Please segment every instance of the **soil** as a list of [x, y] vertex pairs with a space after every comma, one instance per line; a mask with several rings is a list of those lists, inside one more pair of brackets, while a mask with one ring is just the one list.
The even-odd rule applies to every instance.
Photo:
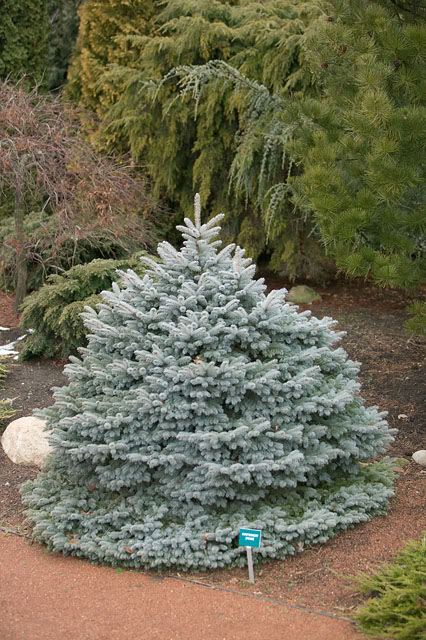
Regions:
[[[389, 454], [399, 458], [396, 495], [391, 502], [389, 513], [341, 534], [326, 544], [306, 550], [303, 554], [282, 561], [270, 562], [258, 567], [255, 587], [248, 582], [245, 570], [231, 570], [186, 576], [187, 580], [254, 597], [269, 597], [278, 602], [348, 615], [360, 600], [356, 585], [351, 577], [362, 571], [370, 572], [382, 562], [390, 560], [410, 539], [418, 538], [426, 528], [426, 472], [411, 460], [412, 452], [426, 447], [426, 339], [407, 335], [404, 329], [409, 298], [398, 292], [378, 290], [365, 284], [356, 285], [340, 282], [325, 290], [318, 289], [323, 299], [309, 306], [300, 306], [301, 310], [309, 308], [317, 317], [331, 316], [339, 321], [337, 329], [347, 331], [342, 343], [353, 359], [361, 362], [362, 393], [368, 404], [374, 404], [387, 411], [390, 425], [399, 429]], [[48, 405], [52, 400], [50, 387], [63, 384], [62, 363], [49, 361], [32, 361], [28, 363], [13, 363], [4, 384], [3, 397], [15, 398], [14, 405], [18, 411], [17, 417], [30, 414], [33, 408]], [[11, 530], [24, 536], [28, 533], [17, 488], [25, 480], [34, 476], [36, 469], [15, 466], [6, 459], [0, 447], [0, 530]], [[0, 301], [0, 325], [12, 326], [11, 297]], [[271, 289], [286, 286], [280, 281], [269, 279]], [[0, 341], [9, 342], [8, 332], [0, 332]]]

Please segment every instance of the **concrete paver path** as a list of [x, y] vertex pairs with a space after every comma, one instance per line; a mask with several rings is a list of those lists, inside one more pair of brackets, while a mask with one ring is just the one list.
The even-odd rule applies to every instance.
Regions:
[[22, 538], [0, 534], [0, 640], [7, 640], [363, 640], [348, 621], [306, 611], [251, 596], [206, 587], [170, 578], [160, 579], [137, 572], [118, 572], [112, 568], [95, 566], [81, 560], [48, 554], [41, 546], [30, 544]]

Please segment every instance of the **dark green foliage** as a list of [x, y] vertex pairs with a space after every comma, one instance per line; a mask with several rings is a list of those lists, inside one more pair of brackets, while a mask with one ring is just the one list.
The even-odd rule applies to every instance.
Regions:
[[321, 99], [302, 101], [298, 122], [306, 121], [293, 150], [303, 162], [305, 172], [294, 184], [307, 208], [312, 209], [320, 227], [322, 238], [341, 269], [350, 275], [372, 277], [379, 285], [411, 288], [424, 281], [426, 273], [424, 246], [426, 220], [426, 23], [407, 24], [373, 3], [360, 0], [351, 3], [335, 0], [326, 4], [332, 21], [316, 21], [306, 35], [306, 62], [323, 88]]
[[48, 84], [50, 89], [56, 89], [62, 86], [66, 79], [69, 62], [75, 45], [78, 29], [78, 8], [82, 0], [48, 0], [48, 8], [50, 24], [49, 45], [49, 57], [48, 61], [49, 69], [49, 73]]
[[66, 357], [86, 343], [86, 334], [80, 314], [84, 311], [85, 306], [95, 307], [101, 301], [100, 292], [111, 288], [112, 283], [120, 279], [116, 269], [132, 269], [141, 275], [145, 270], [138, 257], [125, 260], [94, 260], [88, 264], [78, 265], [61, 275], [50, 276], [45, 285], [36, 292], [26, 298], [23, 307], [21, 322], [23, 328], [33, 330], [24, 343], [21, 356], [24, 360], [35, 356], [52, 357]]
[[75, 44], [78, 28], [78, 19], [77, 10], [82, 0], [2, 0], [0, 4], [0, 77], [18, 81], [22, 76], [27, 76], [31, 84], [41, 84], [48, 89], [56, 89], [64, 83], [70, 58]]
[[[91, 30], [81, 31], [80, 54], [76, 61], [77, 93], [82, 104], [95, 108], [102, 121], [92, 135], [97, 144], [108, 149], [130, 149], [134, 158], [148, 169], [155, 189], [188, 212], [194, 186], [215, 213], [221, 209], [242, 211], [227, 218], [226, 236], [239, 239], [255, 257], [266, 258], [275, 270], [317, 279], [324, 264], [323, 251], [345, 274], [370, 278], [382, 286], [415, 288], [425, 280], [424, 240], [426, 215], [426, 27], [423, 2], [398, 1], [336, 0], [311, 2], [172, 0], [159, 4], [135, 2], [131, 19], [115, 0], [103, 4], [90, 0], [82, 8], [82, 16], [91, 17]], [[108, 25], [106, 41], [102, 17]]]
[[411, 21], [416, 21], [422, 19], [426, 19], [426, 4], [425, 0], [379, 0], [380, 4], [382, 4], [392, 12], [396, 16], [400, 19]]
[[[419, 3], [399, 2], [292, 2], [274, 2], [169, 0], [160, 5], [135, 2], [131, 18], [116, 0], [103, 4], [90, 0], [81, 8], [86, 30], [82, 29], [75, 74], [80, 102], [100, 114], [101, 126], [93, 133], [96, 143], [107, 148], [130, 149], [134, 158], [148, 168], [156, 193], [162, 193], [188, 213], [194, 186], [215, 212], [224, 209], [235, 211], [236, 202], [246, 204], [227, 220], [226, 233], [245, 244], [253, 256], [267, 258], [274, 269], [317, 279], [324, 267], [323, 243], [331, 260], [347, 274], [373, 278], [380, 285], [414, 287], [425, 278], [421, 239], [425, 222], [425, 106], [426, 32]], [[176, 101], [178, 80], [184, 96]], [[175, 65], [186, 65], [176, 73], [168, 73]], [[192, 100], [197, 99], [195, 121]], [[167, 82], [158, 83], [167, 74]]]
[[377, 574], [371, 577], [363, 577], [361, 584], [362, 591], [373, 596], [357, 611], [356, 618], [363, 632], [377, 637], [395, 640], [424, 640], [426, 636], [426, 537], [419, 541], [408, 545], [392, 564], [387, 565]]
[[46, 0], [2, 0], [0, 4], [0, 78], [9, 78], [17, 80], [26, 75], [31, 83], [39, 83], [45, 81], [48, 51], [47, 40], [49, 28]]

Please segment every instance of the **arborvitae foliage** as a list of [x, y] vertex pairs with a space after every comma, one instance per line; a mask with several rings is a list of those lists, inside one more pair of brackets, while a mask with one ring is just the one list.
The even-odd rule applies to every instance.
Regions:
[[25, 340], [21, 353], [23, 359], [34, 357], [66, 357], [86, 344], [86, 332], [81, 315], [86, 306], [95, 307], [101, 301], [100, 292], [111, 288], [112, 283], [120, 279], [117, 270], [131, 268], [141, 275], [144, 270], [141, 260], [135, 257], [129, 260], [104, 260], [98, 259], [83, 265], [77, 265], [63, 274], [50, 276], [44, 286], [26, 298], [22, 307], [21, 327], [32, 330]]
[[375, 637], [386, 638], [393, 640], [424, 640], [426, 627], [426, 536], [417, 542], [410, 543], [397, 557], [394, 562], [382, 568], [376, 575], [364, 577], [361, 582], [361, 587], [363, 592], [373, 596], [356, 614], [356, 618], [361, 627], [362, 631]]
[[46, 0], [2, 0], [0, 4], [0, 78], [9, 78], [16, 81], [24, 76], [32, 83], [39, 83], [45, 81], [48, 54], [47, 43], [49, 28]]
[[80, 103], [100, 116], [105, 114], [106, 109], [118, 99], [117, 93], [113, 85], [105, 80], [104, 75], [110, 63], [131, 65], [137, 63], [140, 51], [129, 45], [127, 37], [144, 35], [150, 30], [150, 21], [154, 14], [154, 0], [86, 0], [79, 9], [80, 22], [76, 54], [69, 75], [68, 93], [78, 98]]
[[48, 62], [49, 70], [48, 85], [50, 89], [57, 89], [63, 86], [67, 76], [68, 67], [74, 48], [78, 31], [78, 17], [77, 10], [81, 3], [81, 0], [48, 0], [48, 8], [50, 25], [49, 40], [49, 51]]
[[[237, 134], [246, 127], [246, 91], [233, 93], [219, 82], [206, 86], [206, 98], [199, 103], [196, 120], [192, 99], [177, 100], [178, 90], [173, 77], [161, 85], [161, 80], [174, 67], [181, 64], [200, 64], [216, 58], [226, 61], [274, 91], [287, 95], [312, 91], [312, 76], [306, 72], [300, 58], [300, 48], [306, 26], [319, 12], [314, 3], [301, 3], [296, 0], [256, 2], [247, 1], [175, 0], [151, 3], [141, 0], [132, 4], [132, 13], [122, 7], [122, 3], [89, 0], [81, 7], [80, 50], [72, 70], [70, 88], [84, 106], [94, 110], [101, 118], [100, 127], [91, 139], [106, 149], [130, 149], [134, 159], [148, 169], [156, 196], [165, 195], [186, 213], [191, 209], [194, 187], [200, 191], [203, 203], [209, 203], [213, 212], [233, 211], [226, 222], [227, 235], [242, 242], [254, 258], [266, 253], [273, 267], [292, 275], [318, 276], [323, 255], [316, 233], [309, 221], [286, 195], [280, 204], [280, 215], [270, 219], [266, 193], [272, 179], [284, 182], [297, 168], [277, 146], [277, 131], [268, 129], [266, 136], [277, 163], [262, 166], [262, 148], [265, 141], [265, 115], [260, 111], [253, 132], [256, 144], [249, 149]], [[245, 158], [243, 162], [234, 161], [236, 155]]]
[[375, 407], [366, 409], [359, 394], [358, 367], [341, 348], [333, 348], [340, 336], [332, 330], [334, 323], [329, 317], [319, 320], [285, 302], [283, 290], [266, 294], [263, 281], [254, 279], [255, 266], [233, 244], [219, 251], [217, 217], [201, 225], [198, 200], [194, 223], [187, 219], [180, 229], [185, 241], [180, 253], [167, 243], [159, 244], [160, 263], [144, 260], [150, 268], [142, 279], [131, 271], [123, 275], [124, 289], [115, 284], [98, 311], [90, 310], [84, 316], [90, 334], [87, 348], [64, 369], [70, 384], [55, 391], [55, 404], [42, 412], [52, 430], [54, 451], [47, 468], [23, 490], [36, 538], [53, 550], [115, 565], [204, 569], [244, 563], [245, 551], [237, 546], [239, 527], [250, 526], [263, 529], [263, 545], [257, 558], [277, 558], [302, 550], [305, 545], [319, 543], [347, 528], [385, 510], [392, 483], [388, 464], [367, 461], [383, 452], [391, 438], [384, 416]]

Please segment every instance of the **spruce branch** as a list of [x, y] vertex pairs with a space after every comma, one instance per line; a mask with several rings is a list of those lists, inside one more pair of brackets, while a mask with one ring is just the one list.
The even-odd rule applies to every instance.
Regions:
[[194, 216], [195, 224], [198, 230], [201, 226], [201, 203], [200, 194], [196, 192], [194, 199]]

